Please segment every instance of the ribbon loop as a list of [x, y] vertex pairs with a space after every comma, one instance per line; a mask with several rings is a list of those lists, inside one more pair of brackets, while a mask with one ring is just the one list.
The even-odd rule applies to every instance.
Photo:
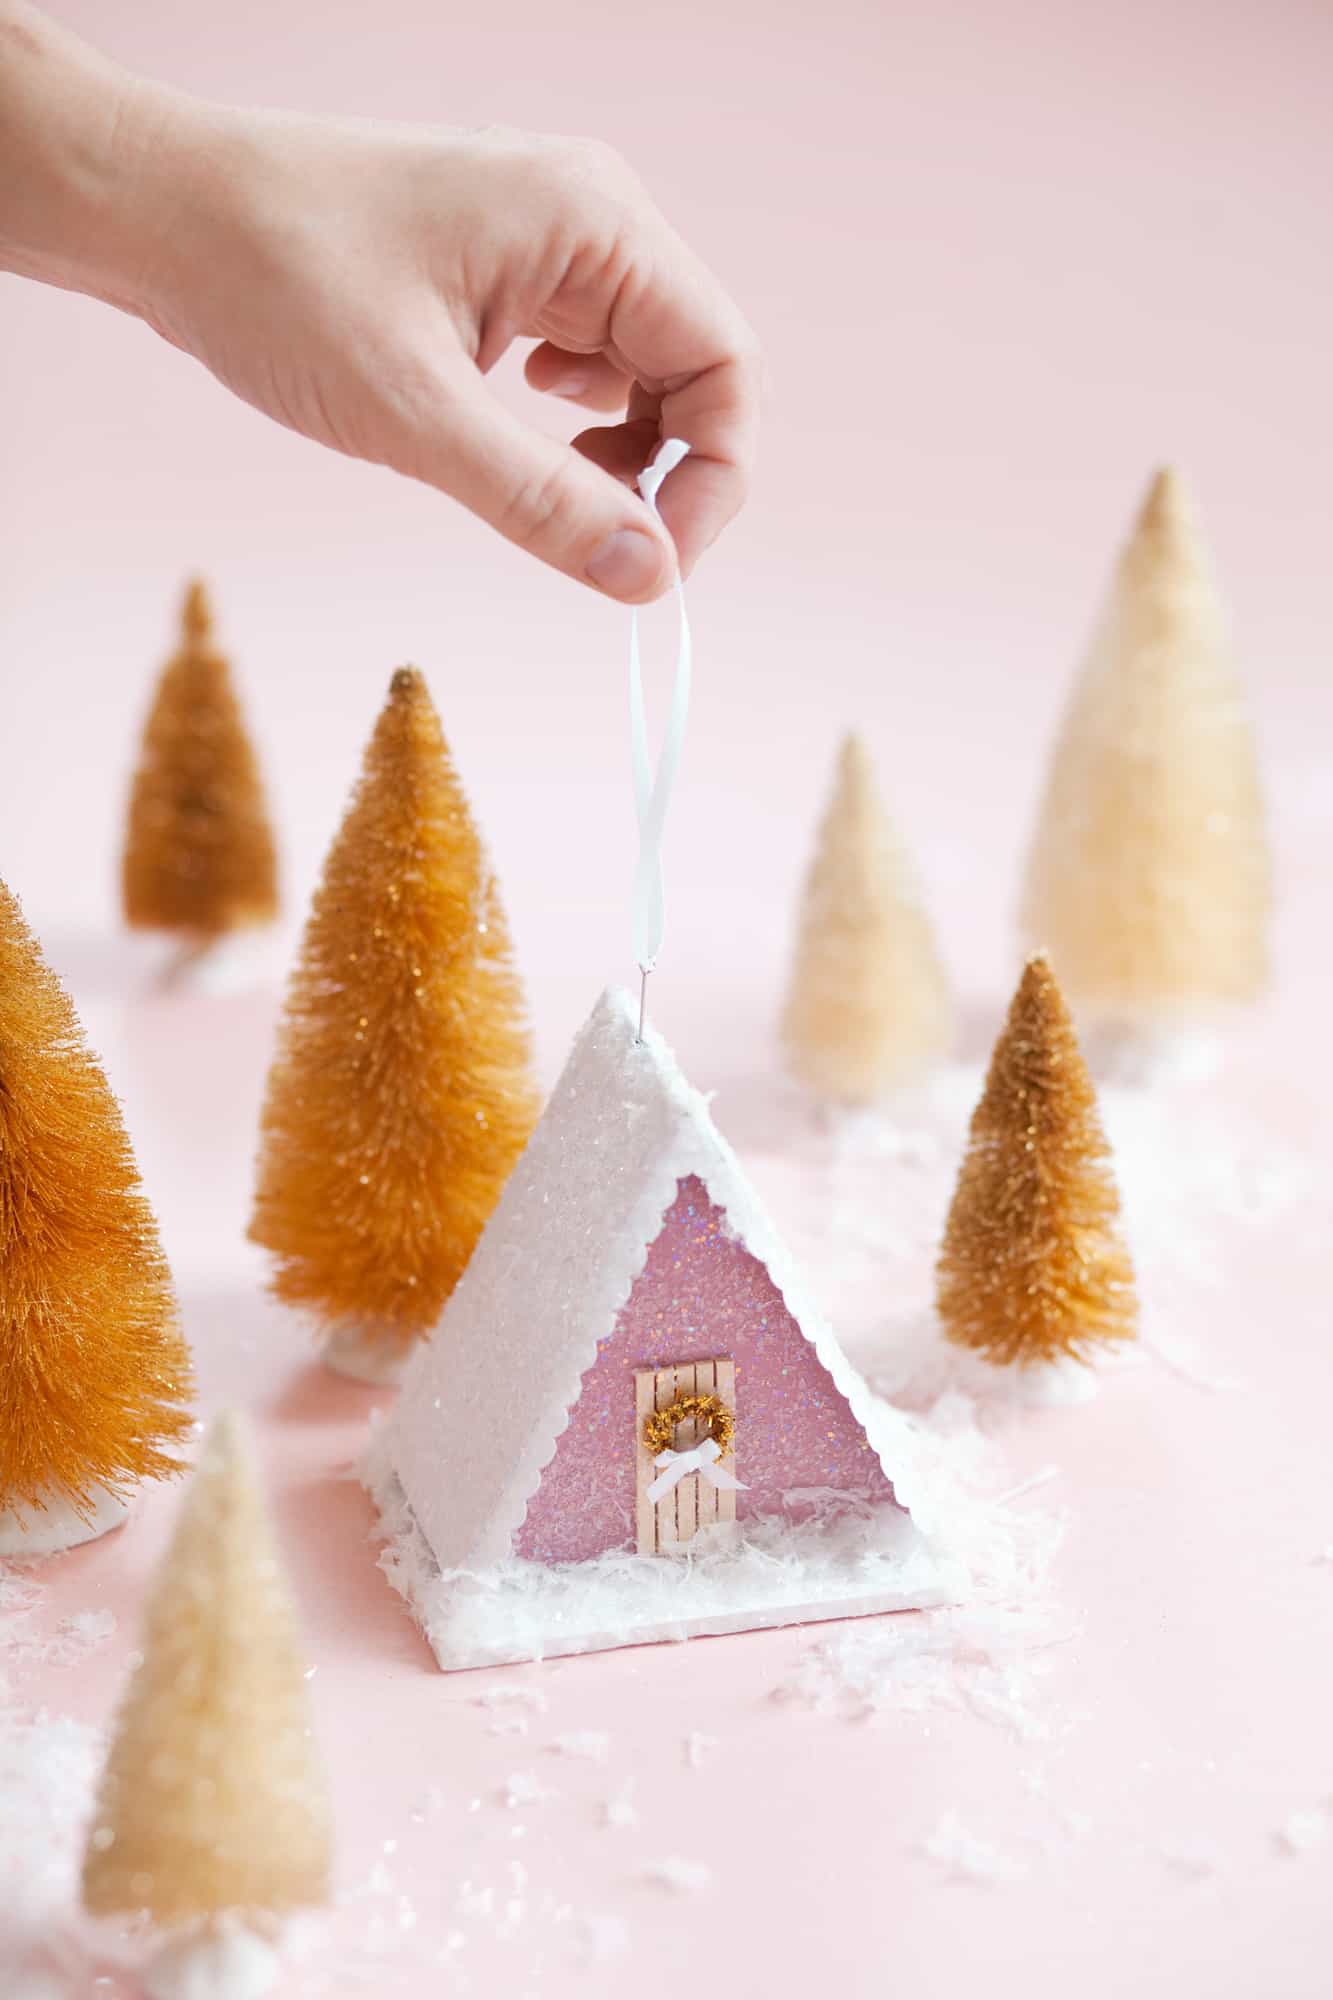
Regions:
[[684, 1452], [668, 1448], [657, 1454], [653, 1462], [661, 1470], [658, 1478], [647, 1488], [646, 1497], [653, 1504], [668, 1495], [685, 1476], [697, 1472], [715, 1489], [744, 1490], [743, 1484], [727, 1469], [717, 1463], [721, 1455], [717, 1441], [711, 1436], [707, 1436], [698, 1443]]
[[[662, 944], [665, 916], [661, 853], [662, 834], [681, 755], [689, 705], [692, 664], [692, 644], [682, 584], [678, 574], [675, 589], [679, 621], [678, 651], [668, 719], [655, 777], [650, 764], [642, 680], [638, 610], [632, 613], [629, 672], [631, 755], [640, 845], [632, 892], [632, 924], [635, 961], [645, 978], [654, 966]], [[689, 446], [681, 439], [666, 439], [637, 480], [641, 496], [654, 513], [658, 513], [658, 494], [663, 481], [687, 457]]]

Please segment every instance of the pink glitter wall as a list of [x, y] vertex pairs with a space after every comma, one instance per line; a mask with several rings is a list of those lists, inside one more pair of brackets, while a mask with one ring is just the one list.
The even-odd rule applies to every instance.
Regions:
[[729, 1356], [737, 1363], [736, 1470], [746, 1489], [737, 1496], [738, 1517], [781, 1509], [784, 1492], [820, 1486], [891, 1501], [893, 1490], [852, 1412], [804, 1337], [763, 1265], [729, 1235], [725, 1213], [711, 1201], [701, 1181], [684, 1179], [625, 1308], [583, 1379], [581, 1394], [514, 1542], [518, 1556], [546, 1562], [583, 1560], [613, 1548], [634, 1545], [634, 1369]]

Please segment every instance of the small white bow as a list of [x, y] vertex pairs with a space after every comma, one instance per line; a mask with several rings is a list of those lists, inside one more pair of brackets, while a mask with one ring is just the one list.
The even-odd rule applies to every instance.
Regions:
[[744, 1490], [744, 1484], [718, 1463], [721, 1453], [716, 1440], [710, 1435], [688, 1450], [678, 1452], [670, 1448], [665, 1449], [656, 1456], [653, 1463], [660, 1468], [665, 1468], [647, 1490], [647, 1499], [655, 1503], [672, 1491], [682, 1478], [696, 1471], [715, 1489]]

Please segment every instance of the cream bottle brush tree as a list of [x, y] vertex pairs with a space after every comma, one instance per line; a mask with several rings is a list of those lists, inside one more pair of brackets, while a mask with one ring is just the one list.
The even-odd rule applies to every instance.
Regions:
[[1031, 947], [1051, 949], [1071, 1000], [1084, 1019], [1134, 1029], [1187, 1025], [1262, 993], [1269, 970], [1270, 868], [1255, 742], [1197, 517], [1179, 475], [1167, 468], [1155, 476], [1125, 549], [1057, 742], [1028, 865], [1022, 924]]
[[392, 1381], [451, 1293], [534, 1123], [538, 1109], [524, 1003], [498, 889], [420, 672], [407, 667], [395, 673], [350, 806], [328, 856], [290, 985], [263, 1114], [257, 1190], [250, 1235], [274, 1254], [273, 1291], [283, 1301], [311, 1310], [326, 1332], [325, 1358], [339, 1371], [370, 1380]]
[[852, 1105], [868, 1104], [888, 1090], [919, 1081], [946, 1055], [954, 1027], [949, 989], [910, 860], [885, 811], [869, 753], [859, 736], [850, 733], [842, 744], [833, 785], [806, 880], [781, 1030], [789, 1065], [797, 1077], [822, 1097]]
[[323, 1770], [311, 1737], [304, 1660], [293, 1606], [267, 1520], [247, 1427], [236, 1414], [223, 1414], [209, 1432], [146, 1608], [139, 1659], [115, 1722], [86, 1847], [82, 1881], [84, 1906], [97, 1917], [143, 1913], [169, 1938], [148, 1989], [163, 2000], [204, 1991], [244, 2000], [273, 1986], [277, 1959], [265, 1938], [289, 1912], [328, 1901], [332, 1850], [331, 1820]]
[[81, 1542], [120, 1523], [135, 1485], [180, 1470], [172, 1452], [189, 1429], [190, 1369], [169, 1271], [118, 1105], [62, 985], [44, 961], [13, 895], [0, 883], [0, 1555], [38, 1555]]

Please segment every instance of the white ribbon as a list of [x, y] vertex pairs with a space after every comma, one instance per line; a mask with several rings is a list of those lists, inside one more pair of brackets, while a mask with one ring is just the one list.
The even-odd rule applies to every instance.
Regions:
[[[678, 574], [675, 589], [679, 618], [678, 652], [668, 720], [655, 778], [650, 767], [641, 670], [638, 611], [632, 613], [629, 681], [632, 771], [640, 837], [640, 850], [631, 894], [634, 956], [645, 982], [660, 950], [664, 931], [664, 900], [661, 855], [663, 829], [682, 750], [690, 696], [692, 649], [682, 583]], [[689, 446], [678, 438], [663, 441], [651, 463], [639, 474], [638, 485], [643, 498], [654, 513], [658, 513], [657, 495], [664, 480], [687, 457]]]
[[717, 1463], [721, 1455], [717, 1441], [710, 1435], [688, 1450], [682, 1451], [666, 1448], [654, 1458], [655, 1467], [665, 1468], [647, 1490], [646, 1498], [653, 1503], [668, 1495], [687, 1474], [698, 1472], [714, 1489], [744, 1490], [744, 1485], [729, 1471]]

